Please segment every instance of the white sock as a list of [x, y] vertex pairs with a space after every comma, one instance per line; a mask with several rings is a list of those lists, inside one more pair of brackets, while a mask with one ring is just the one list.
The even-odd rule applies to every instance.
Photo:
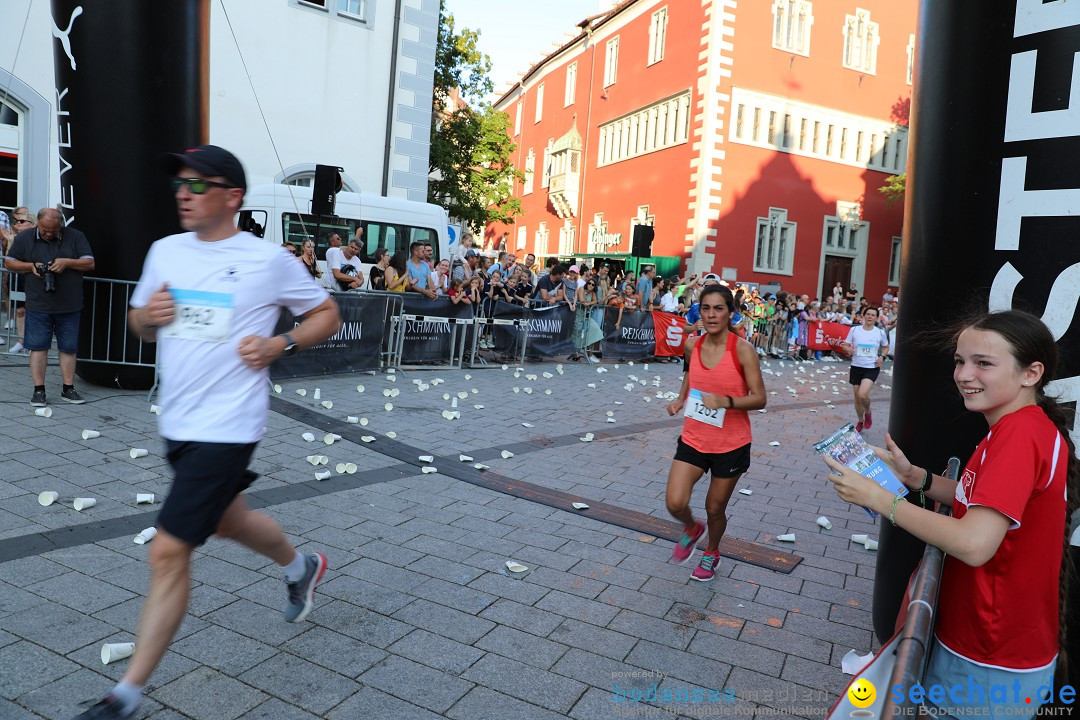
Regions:
[[135, 685], [127, 681], [122, 681], [112, 690], [111, 694], [123, 702], [127, 713], [133, 713], [138, 707], [141, 701], [142, 686]]
[[306, 569], [306, 557], [297, 551], [294, 558], [289, 564], [284, 566], [283, 569], [287, 582], [294, 583], [302, 579]]

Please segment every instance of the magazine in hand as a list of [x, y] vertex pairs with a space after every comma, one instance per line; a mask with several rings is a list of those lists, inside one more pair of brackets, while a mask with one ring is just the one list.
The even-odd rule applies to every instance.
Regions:
[[[825, 439], [814, 444], [814, 449], [820, 454], [825, 455], [868, 478], [873, 480], [893, 494], [903, 496], [908, 495], [908, 489], [882, 460], [878, 458], [873, 450], [856, 430], [852, 424], [848, 423]], [[864, 507], [871, 518], [876, 518], [878, 514]]]

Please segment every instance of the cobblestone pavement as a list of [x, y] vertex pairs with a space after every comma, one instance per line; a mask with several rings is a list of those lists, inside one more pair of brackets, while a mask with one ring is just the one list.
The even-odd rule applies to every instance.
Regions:
[[[848, 650], [874, 651], [870, 611], [875, 555], [848, 541], [851, 533], [878, 533], [863, 510], [838, 501], [809, 445], [853, 417], [845, 364], [780, 362], [765, 366], [771, 405], [753, 418], [754, 460], [730, 506], [729, 535], [803, 557], [790, 575], [725, 558], [713, 583], [690, 582], [690, 569], [669, 564], [670, 541], [589, 518], [589, 512], [533, 502], [463, 481], [462, 452], [509, 479], [575, 494], [596, 503], [667, 519], [663, 490], [680, 422], [667, 417], [657, 392], [678, 390], [681, 365], [534, 363], [515, 374], [515, 367], [348, 375], [283, 382], [252, 467], [262, 476], [249, 492], [252, 503], [277, 519], [297, 547], [325, 550], [331, 566], [306, 623], [283, 623], [284, 585], [274, 564], [234, 544], [213, 540], [196, 553], [189, 613], [149, 687], [140, 717], [161, 720], [417, 718], [591, 718], [740, 715], [822, 717], [846, 683], [839, 661]], [[171, 478], [146, 394], [79, 385], [87, 405], [54, 405], [51, 419], [33, 415], [26, 361], [0, 358], [0, 565], [0, 719], [70, 718], [80, 702], [99, 698], [123, 672], [127, 661], [101, 664], [101, 643], [131, 641], [147, 585], [146, 545], [132, 543], [136, 532], [153, 524], [155, 507], [135, 504], [136, 492], [165, 493]], [[868, 435], [883, 442], [891, 372], [875, 390], [878, 424]], [[327, 454], [332, 478], [320, 483], [305, 457]], [[440, 473], [422, 474], [419, 455], [433, 454]], [[98, 504], [79, 513], [71, 507], [74, 497], [95, 497]], [[58, 503], [42, 507], [36, 497], [49, 489], [59, 493]], [[59, 399], [57, 368], [49, 367], [48, 392]], [[530, 568], [519, 576], [505, 570], [510, 558]], [[701, 482], [692, 502], [703, 515], [705, 486]], [[355, 475], [334, 472], [346, 461], [357, 464]], [[331, 429], [344, 437], [328, 447], [322, 438]], [[834, 524], [828, 532], [814, 522], [822, 514]], [[775, 536], [791, 531], [796, 543], [778, 543]], [[100, 431], [100, 438], [81, 440], [83, 429]], [[130, 448], [146, 448], [147, 456], [131, 459]]]

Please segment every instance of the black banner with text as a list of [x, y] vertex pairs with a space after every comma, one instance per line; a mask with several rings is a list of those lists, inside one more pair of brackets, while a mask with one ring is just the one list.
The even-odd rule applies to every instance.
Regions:
[[617, 308], [606, 307], [603, 329], [604, 335], [602, 350], [604, 358], [627, 358], [634, 359], [653, 356], [655, 352], [654, 318], [651, 312], [642, 312], [622, 311], [621, 319]]
[[[279, 358], [270, 368], [271, 379], [291, 378], [379, 369], [381, 365], [381, 354], [386, 334], [386, 306], [390, 299], [380, 296], [366, 296], [361, 293], [335, 293], [334, 298], [340, 310], [342, 325], [338, 333], [319, 345], [303, 350], [292, 356]], [[277, 334], [287, 332], [296, 326], [296, 319], [289, 311], [283, 310], [276, 329]]]
[[[427, 320], [405, 320], [405, 336], [400, 363], [404, 365], [414, 365], [438, 362], [450, 362], [452, 355], [451, 346], [452, 330], [450, 319], [464, 319], [473, 317], [472, 305], [462, 303], [456, 304], [446, 297], [441, 297], [433, 300], [416, 293], [407, 293], [404, 297], [404, 314], [431, 318]], [[473, 325], [458, 325], [457, 343], [469, 341], [469, 332]]]

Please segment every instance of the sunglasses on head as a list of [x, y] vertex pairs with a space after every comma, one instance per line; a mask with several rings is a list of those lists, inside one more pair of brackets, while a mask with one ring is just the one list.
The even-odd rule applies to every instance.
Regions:
[[235, 189], [237, 186], [201, 178], [187, 178], [175, 177], [171, 180], [174, 193], [179, 191], [182, 186], [186, 185], [191, 193], [197, 195], [205, 194], [210, 187], [217, 187], [227, 189]]

